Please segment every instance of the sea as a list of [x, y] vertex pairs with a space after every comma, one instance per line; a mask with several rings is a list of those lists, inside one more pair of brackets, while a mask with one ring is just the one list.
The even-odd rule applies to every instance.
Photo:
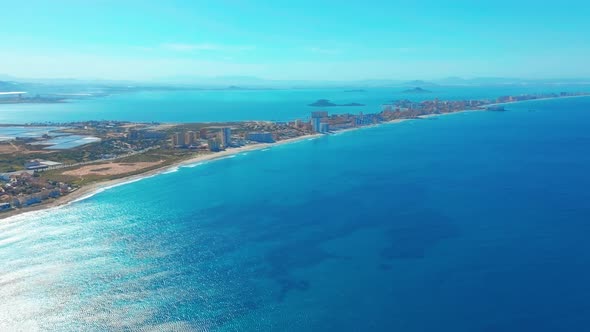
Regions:
[[[173, 168], [158, 175], [109, 188], [66, 206], [23, 214], [0, 221], [0, 331], [101, 331], [110, 330], [185, 331], [586, 331], [590, 323], [590, 97], [578, 97], [508, 104], [506, 112], [473, 111], [371, 127], [234, 155], [223, 159]], [[203, 122], [253, 118], [286, 120], [309, 112], [305, 105], [277, 107], [274, 112], [263, 107], [273, 101], [249, 104], [253, 113], [241, 114], [247, 107], [224, 99], [214, 102], [228, 106], [204, 112]], [[155, 105], [145, 100], [127, 114], [135, 121], [157, 113], [157, 121], [195, 121], [200, 117], [188, 108], [174, 109], [177, 100], [160, 102], [161, 93], [154, 93]], [[54, 116], [62, 120], [83, 119], [98, 112], [98, 99], [64, 105]], [[359, 98], [341, 99], [319, 90], [304, 98], [301, 91], [279, 92], [276, 99], [287, 99], [290, 93], [311, 102], [321, 97], [339, 102], [367, 102]], [[123, 119], [130, 106], [122, 105], [115, 111], [105, 106], [104, 116]], [[31, 104], [18, 109], [41, 121], [44, 115]], [[470, 90], [461, 96], [499, 95], [499, 91]], [[144, 94], [116, 97], [103, 101], [108, 105], [117, 98], [143, 98]], [[3, 121], [18, 119], [7, 111], [0, 111]], [[234, 96], [258, 95], [263, 92], [237, 91]]]
[[351, 89], [350, 87], [317, 89], [270, 89], [234, 90], [230, 89], [212, 90], [145, 91], [112, 94], [105, 97], [72, 99], [65, 103], [43, 104], [0, 104], [0, 124], [42, 123], [46, 122], [55, 123], [96, 120], [110, 120], [144, 122], [171, 122], [175, 123], [259, 120], [277, 121], [308, 120], [310, 112], [318, 109], [309, 105], [320, 99], [327, 99], [336, 104], [358, 103], [366, 105], [362, 107], [330, 107], [326, 109], [331, 113], [377, 113], [381, 111], [381, 105], [389, 103], [394, 100], [405, 99], [419, 101], [437, 98], [441, 100], [474, 99], [494, 99], [499, 96], [510, 95], [569, 92], [590, 92], [590, 84], [556, 84], [534, 85], [520, 85], [472, 86], [427, 86], [423, 88], [431, 93], [403, 93], [409, 87], [399, 87]]

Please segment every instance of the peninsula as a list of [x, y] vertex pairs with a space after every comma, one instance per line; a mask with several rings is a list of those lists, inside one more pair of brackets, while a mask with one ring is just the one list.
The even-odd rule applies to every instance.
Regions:
[[65, 102], [65, 98], [63, 98], [56, 96], [44, 96], [36, 95], [32, 97], [26, 96], [26, 92], [0, 92], [0, 95], [4, 98], [0, 98], [0, 104], [11, 104], [34, 103], [60, 103]]
[[354, 107], [359, 106], [366, 106], [363, 104], [357, 103], [337, 104], [333, 103], [330, 101], [326, 99], [320, 99], [315, 102], [308, 105], [308, 106], [317, 107], [327, 107], [346, 106], [350, 106]]
[[0, 218], [28, 211], [67, 203], [89, 194], [101, 187], [164, 171], [175, 165], [201, 162], [255, 149], [262, 149], [273, 145], [307, 139], [336, 132], [385, 123], [472, 110], [485, 110], [492, 111], [505, 110], [499, 104], [527, 100], [589, 95], [585, 93], [563, 93], [556, 94], [504, 96], [495, 99], [442, 101], [437, 99], [418, 102], [407, 100], [399, 100], [383, 105], [379, 113], [329, 114], [325, 111], [312, 112], [310, 118], [288, 122], [252, 121], [235, 122], [170, 124], [105, 121], [93, 121], [62, 123], [33, 123], [18, 125], [0, 125]]

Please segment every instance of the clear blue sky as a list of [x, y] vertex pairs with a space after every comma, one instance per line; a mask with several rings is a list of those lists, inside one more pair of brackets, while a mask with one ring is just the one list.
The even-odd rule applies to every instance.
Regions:
[[341, 1], [301, 0], [247, 1], [201, 0], [183, 1], [91, 1], [28, 1], [0, 0], [0, 73], [24, 77], [65, 77], [119, 79], [149, 79], [179, 76], [254, 76], [271, 79], [351, 80], [360, 79], [426, 79], [450, 76], [492, 76], [534, 78], [569, 78], [590, 77], [590, 1], [531, 1], [527, 0], [465, 1]]

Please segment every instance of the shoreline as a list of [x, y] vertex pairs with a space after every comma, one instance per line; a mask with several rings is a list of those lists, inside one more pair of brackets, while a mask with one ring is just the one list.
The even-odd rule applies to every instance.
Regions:
[[559, 96], [542, 98], [530, 99], [526, 100], [514, 101], [499, 103], [493, 103], [485, 106], [487, 107], [492, 106], [503, 105], [507, 105], [521, 103], [527, 102], [542, 101], [557, 99], [568, 99], [573, 98], [590, 97], [590, 94], [581, 94], [583, 95], [565, 96]]
[[[12, 217], [19, 216], [29, 213], [63, 207], [75, 202], [82, 201], [106, 190], [117, 186], [135, 182], [150, 177], [164, 174], [173, 169], [199, 163], [212, 161], [239, 154], [243, 152], [254, 151], [281, 145], [288, 144], [311, 139], [315, 139], [326, 136], [332, 136], [354, 131], [399, 123], [411, 120], [417, 120], [462, 113], [472, 112], [487, 111], [484, 109], [477, 109], [475, 110], [466, 110], [446, 113], [422, 115], [415, 118], [403, 118], [380, 123], [344, 129], [332, 132], [328, 135], [324, 134], [313, 134], [305, 135], [272, 143], [259, 143], [231, 149], [205, 155], [195, 157], [164, 166], [141, 173], [122, 177], [117, 179], [103, 181], [87, 184], [68, 194], [46, 203], [42, 203], [32, 206], [0, 213], [0, 222]], [[580, 96], [571, 96], [574, 97], [582, 97]]]
[[230, 149], [215, 153], [207, 154], [176, 162], [172, 164], [160, 167], [138, 174], [126, 176], [120, 178], [87, 184], [68, 194], [46, 203], [41, 203], [28, 207], [13, 210], [6, 212], [0, 213], [0, 222], [12, 217], [19, 216], [33, 212], [52, 209], [61, 207], [84, 200], [111, 188], [131, 183], [154, 176], [165, 174], [172, 169], [188, 166], [194, 164], [218, 160], [245, 152], [254, 151], [281, 145], [293, 143], [306, 140], [319, 138], [325, 136], [322, 134], [310, 134], [271, 143], [259, 143]]

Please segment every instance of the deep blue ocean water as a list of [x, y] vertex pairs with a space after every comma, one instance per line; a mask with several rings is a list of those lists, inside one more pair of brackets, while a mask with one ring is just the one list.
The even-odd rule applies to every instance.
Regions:
[[237, 331], [584, 331], [590, 326], [590, 173], [590, 97], [515, 103], [508, 112], [468, 112], [375, 127], [244, 153], [230, 158], [182, 168], [111, 189], [65, 207], [18, 216], [0, 222], [0, 331], [18, 327], [28, 330], [108, 330], [139, 327], [156, 330]]

